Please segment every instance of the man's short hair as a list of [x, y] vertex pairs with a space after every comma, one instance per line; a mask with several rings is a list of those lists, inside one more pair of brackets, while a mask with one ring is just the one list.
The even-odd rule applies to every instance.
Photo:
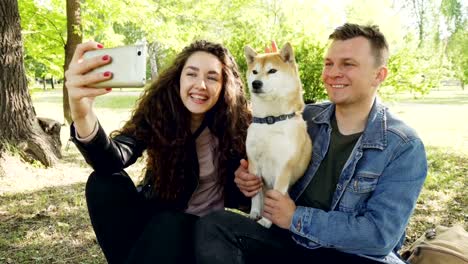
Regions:
[[369, 40], [371, 46], [371, 50], [375, 58], [376, 66], [386, 65], [388, 58], [388, 44], [385, 37], [377, 25], [369, 25], [365, 26], [356, 24], [346, 23], [341, 26], [336, 28], [333, 33], [329, 37], [329, 39], [334, 40], [346, 40], [361, 36]]

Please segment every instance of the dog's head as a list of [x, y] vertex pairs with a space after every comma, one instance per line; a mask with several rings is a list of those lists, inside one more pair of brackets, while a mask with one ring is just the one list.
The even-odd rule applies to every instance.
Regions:
[[272, 99], [288, 97], [294, 95], [301, 94], [301, 83], [300, 81], [292, 47], [288, 42], [283, 47], [280, 52], [261, 54], [257, 54], [251, 47], [247, 46], [245, 48], [245, 55], [248, 64], [247, 79], [249, 89], [252, 96], [267, 99]]

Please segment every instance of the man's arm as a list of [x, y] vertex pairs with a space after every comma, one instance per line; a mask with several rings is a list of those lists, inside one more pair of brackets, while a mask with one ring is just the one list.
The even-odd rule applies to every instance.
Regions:
[[361, 215], [337, 211], [326, 212], [320, 209], [298, 206], [295, 211], [289, 228], [293, 233], [308, 239], [323, 246], [336, 248], [351, 253], [373, 255], [388, 255], [398, 242], [406, 227], [427, 174], [427, 162], [423, 144], [418, 138], [402, 143], [396, 152], [395, 157], [387, 166], [380, 177], [376, 187], [366, 204], [366, 212]]

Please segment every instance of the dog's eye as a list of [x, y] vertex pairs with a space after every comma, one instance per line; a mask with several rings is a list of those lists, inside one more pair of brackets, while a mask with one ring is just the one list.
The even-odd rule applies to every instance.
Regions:
[[270, 69], [268, 72], [268, 74], [272, 74], [278, 71], [275, 69]]
[[259, 73], [255, 70], [251, 71], [254, 73], [252, 74], [256, 74], [255, 75]]

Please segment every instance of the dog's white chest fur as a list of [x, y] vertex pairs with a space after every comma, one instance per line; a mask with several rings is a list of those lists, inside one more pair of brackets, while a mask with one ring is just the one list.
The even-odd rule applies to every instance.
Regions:
[[[253, 219], [257, 219], [261, 216], [264, 200], [264, 192], [271, 189], [279, 190], [282, 194], [287, 193], [289, 187], [301, 177], [306, 169], [310, 159], [311, 153], [311, 141], [307, 132], [306, 125], [301, 116], [297, 116], [293, 118], [278, 122], [271, 125], [254, 123], [250, 125], [247, 135], [246, 146], [249, 163], [249, 172], [262, 178], [264, 183], [263, 192], [260, 192], [252, 198], [252, 206], [250, 216]], [[271, 227], [271, 221], [265, 218], [261, 218], [258, 222], [266, 227]]]
[[298, 132], [297, 130], [297, 126], [305, 126], [303, 120], [298, 118], [277, 122], [271, 125], [253, 123], [248, 130], [246, 145], [248, 158], [252, 170], [255, 168], [256, 175], [263, 178], [265, 186], [269, 189], [274, 189], [274, 181], [279, 171], [285, 167], [287, 162], [295, 155], [297, 155], [297, 151], [300, 147], [295, 137]]

